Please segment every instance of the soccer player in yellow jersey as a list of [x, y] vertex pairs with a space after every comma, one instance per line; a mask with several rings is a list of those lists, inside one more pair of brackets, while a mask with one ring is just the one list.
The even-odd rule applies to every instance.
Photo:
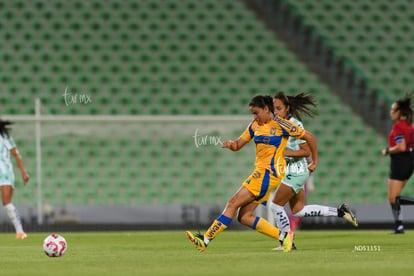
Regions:
[[316, 142], [313, 135], [289, 121], [276, 116], [274, 116], [273, 101], [272, 97], [259, 95], [252, 98], [249, 104], [249, 108], [255, 120], [247, 127], [240, 137], [235, 140], [227, 140], [223, 142], [222, 147], [227, 148], [233, 151], [237, 151], [244, 147], [247, 143], [253, 140], [256, 145], [256, 153], [255, 168], [248, 178], [244, 181], [242, 185], [227, 203], [222, 213], [213, 222], [207, 231], [203, 234], [194, 234], [189, 231], [185, 232], [187, 236], [199, 251], [204, 251], [209, 243], [220, 233], [230, 225], [237, 211], [239, 210], [238, 220], [243, 224], [261, 233], [281, 241], [286, 253], [292, 250], [293, 232], [286, 233], [283, 237], [279, 237], [279, 229], [264, 219], [253, 214], [258, 205], [267, 201], [271, 192], [278, 186], [285, 175], [285, 166], [284, 151], [289, 137], [295, 137], [307, 141], [312, 155], [313, 162], [309, 164], [308, 169], [313, 172], [317, 166], [318, 158]]

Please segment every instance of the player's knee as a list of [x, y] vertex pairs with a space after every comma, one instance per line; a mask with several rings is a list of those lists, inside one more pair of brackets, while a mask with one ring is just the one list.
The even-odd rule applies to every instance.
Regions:
[[245, 224], [245, 219], [246, 221], [245, 216], [246, 215], [243, 215], [239, 214], [237, 218], [238, 220], [241, 224]]
[[243, 215], [239, 213], [237, 217], [237, 219], [241, 224], [243, 220]]
[[237, 218], [240, 223], [244, 225], [249, 225], [250, 218], [254, 215], [251, 213], [242, 213], [244, 214], [239, 213]]
[[397, 198], [399, 198], [399, 196], [391, 195], [389, 195], [388, 198], [390, 204], [394, 204], [397, 203]]
[[400, 196], [396, 196], [394, 200], [395, 202], [395, 204], [400, 204]]

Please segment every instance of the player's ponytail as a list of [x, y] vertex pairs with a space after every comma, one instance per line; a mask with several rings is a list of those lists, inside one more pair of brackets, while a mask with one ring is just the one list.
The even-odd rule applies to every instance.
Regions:
[[252, 98], [249, 104], [249, 106], [254, 107], [264, 108], [267, 106], [270, 112], [274, 113], [274, 109], [273, 100], [271, 96], [265, 96], [259, 95]]
[[4, 137], [5, 136], [9, 136], [9, 134], [11, 130], [11, 129], [6, 126], [13, 124], [12, 122], [8, 121], [4, 121], [0, 119], [0, 135]]
[[411, 96], [407, 94], [405, 97], [401, 98], [396, 101], [397, 106], [397, 110], [399, 110], [400, 111], [402, 116], [404, 116], [409, 124], [412, 124], [413, 120], [413, 110], [411, 106]]
[[303, 92], [295, 96], [289, 96], [287, 95], [283, 92], [278, 92], [275, 96], [274, 98], [282, 101], [284, 105], [288, 106], [289, 107], [289, 111], [291, 115], [301, 121], [302, 121], [301, 114], [302, 113], [310, 117], [313, 117], [317, 115], [317, 114], [318, 113], [309, 106], [317, 107], [315, 99], [311, 95], [303, 93]]

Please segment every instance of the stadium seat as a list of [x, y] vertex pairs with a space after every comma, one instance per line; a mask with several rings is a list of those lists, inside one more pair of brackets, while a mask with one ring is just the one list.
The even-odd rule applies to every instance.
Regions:
[[[305, 119], [305, 126], [317, 136], [321, 159], [315, 178], [320, 186], [309, 198], [313, 201], [325, 201], [344, 196], [350, 198], [357, 193], [344, 188], [348, 180], [353, 186], [356, 179], [348, 179], [346, 172], [362, 167], [378, 169], [369, 183], [377, 183], [386, 177], [385, 159], [376, 159], [376, 147], [371, 138], [385, 144], [385, 140], [359, 120], [354, 120], [355, 116], [288, 48], [281, 40], [265, 27], [241, 1], [176, 1], [113, 2], [106, 4], [94, 0], [87, 3], [80, 1], [68, 2], [62, 1], [54, 2], [47, 7], [36, 2], [20, 2], [16, 5], [4, 6], [5, 20], [10, 20], [10, 28], [4, 35], [3, 48], [0, 105], [4, 114], [34, 114], [33, 98], [42, 96], [42, 113], [52, 115], [206, 115], [249, 114], [247, 103], [255, 94], [270, 94], [281, 91], [292, 94], [304, 91], [313, 94], [318, 102], [318, 119]], [[146, 122], [134, 134], [127, 138], [121, 133], [112, 132], [106, 137], [82, 137], [81, 132], [42, 138], [44, 195], [54, 204], [68, 202], [75, 204], [159, 204], [186, 203], [223, 204], [253, 169], [253, 146], [236, 154], [212, 150], [203, 152], [202, 158], [193, 148], [192, 137], [173, 137], [173, 143], [164, 138], [145, 136]], [[384, 78], [392, 79], [404, 69], [407, 73], [388, 85], [389, 91], [402, 91], [412, 84], [412, 66], [403, 62], [413, 48], [403, 35], [414, 21], [395, 20], [395, 24], [383, 24], [381, 28], [376, 28], [378, 22], [368, 22], [368, 17], [377, 17], [380, 12], [376, 9], [362, 17], [355, 3], [286, 0], [299, 11], [304, 13], [303, 18], [329, 39], [338, 38], [338, 54], [346, 54], [365, 70], [384, 84]], [[406, 3], [380, 3], [371, 6], [394, 10], [391, 18], [411, 18]], [[63, 96], [66, 86], [72, 94], [92, 96], [93, 101], [90, 105], [74, 104], [66, 107]], [[355, 39], [364, 33], [356, 23], [340, 24], [350, 18], [360, 21], [372, 31], [373, 42], [362, 45]], [[29, 171], [35, 172], [35, 152], [32, 144], [22, 143], [21, 150], [27, 157]], [[379, 43], [382, 28], [387, 29], [402, 46], [397, 47], [391, 43]], [[34, 204], [35, 185], [25, 186], [24, 199]], [[386, 58], [391, 52], [396, 58], [388, 75], [382, 68]], [[243, 130], [243, 126], [233, 135], [237, 137]], [[366, 200], [378, 200], [366, 194]], [[65, 10], [63, 18], [56, 15]], [[196, 171], [194, 164], [204, 169]], [[366, 156], [368, 150], [374, 157]]]
[[[300, 14], [306, 25], [312, 26], [317, 33], [321, 35], [333, 45], [336, 54], [344, 56], [350, 59], [354, 66], [359, 67], [368, 79], [375, 78], [370, 83], [371, 89], [384, 90], [382, 83], [376, 78], [391, 71], [392, 67], [396, 69], [392, 74], [392, 81], [389, 89], [384, 89], [390, 98], [395, 98], [406, 92], [395, 88], [400, 85], [402, 81], [395, 78], [407, 71], [405, 61], [409, 59], [411, 51], [401, 46], [406, 44], [412, 47], [413, 43], [405, 35], [413, 19], [413, 14], [410, 9], [403, 10], [409, 6], [409, 1], [388, 2], [384, 0], [373, 2], [350, 2], [344, 3], [340, 2], [334, 3], [328, 0], [319, 1], [313, 4], [297, 0], [288, 0], [287, 2], [297, 14]], [[395, 55], [400, 55], [401, 59], [391, 58]], [[412, 78], [407, 82], [413, 87]], [[390, 39], [383, 34], [392, 34]], [[393, 61], [397, 62], [397, 67], [393, 66]], [[383, 55], [374, 54], [385, 51]], [[387, 57], [391, 57], [389, 61], [385, 59]], [[408, 65], [408, 69], [412, 68], [412, 65]], [[387, 11], [386, 16], [383, 12]]]

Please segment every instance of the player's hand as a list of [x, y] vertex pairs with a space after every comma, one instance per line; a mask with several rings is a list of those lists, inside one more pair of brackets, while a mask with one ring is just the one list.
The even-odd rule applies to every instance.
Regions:
[[28, 174], [26, 174], [28, 173], [24, 171], [23, 173], [22, 171], [22, 178], [25, 185], [26, 185], [30, 178]]
[[229, 150], [234, 142], [233, 140], [225, 140], [224, 142], [223, 140], [222, 147], [223, 148], [229, 148]]
[[316, 170], [317, 164], [313, 162], [312, 162], [308, 165], [308, 169], [310, 172], [314, 172]]

